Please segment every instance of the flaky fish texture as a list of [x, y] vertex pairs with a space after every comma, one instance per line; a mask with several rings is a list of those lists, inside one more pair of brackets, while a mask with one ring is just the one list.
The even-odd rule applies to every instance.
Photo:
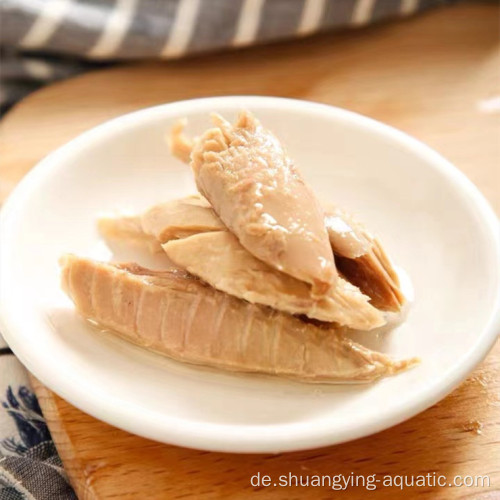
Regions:
[[161, 246], [161, 242], [153, 235], [146, 232], [142, 224], [141, 216], [127, 215], [106, 215], [99, 218], [97, 222], [97, 227], [100, 234], [110, 246], [117, 242], [125, 241], [131, 245], [144, 248], [152, 253], [161, 253], [163, 250]]
[[226, 230], [225, 226], [215, 213], [206, 199], [200, 196], [194, 195], [156, 205], [147, 210], [141, 217], [141, 225], [143, 230], [146, 234], [154, 237], [161, 243], [203, 232]]
[[212, 231], [170, 241], [163, 245], [166, 254], [175, 264], [219, 290], [252, 303], [265, 305], [290, 314], [305, 315], [310, 318], [326, 322], [334, 322], [355, 329], [368, 330], [384, 325], [385, 321], [383, 314], [369, 303], [369, 298], [361, 293], [358, 288], [339, 277], [329, 292], [319, 298], [312, 295], [310, 285], [289, 275], [276, 270], [264, 262], [256, 258], [241, 245], [236, 237], [227, 231]]
[[[383, 311], [399, 311], [405, 300], [400, 288], [399, 280], [379, 241], [368, 233], [360, 223], [355, 221], [349, 214], [335, 207], [328, 207], [325, 212], [325, 226], [327, 230], [337, 266], [343, 278], [360, 289], [362, 293], [370, 298], [371, 305]], [[144, 237], [144, 244], [153, 252], [163, 252], [161, 244], [172, 240], [207, 232], [228, 230], [204, 198], [200, 196], [190, 196], [153, 206], [143, 214], [135, 217], [128, 216], [102, 219], [97, 226], [106, 240], [116, 240], [120, 238], [125, 242], [136, 244]], [[334, 286], [327, 295], [331, 296], [338, 287]], [[314, 314], [303, 313], [315, 319]]]
[[254, 372], [289, 377], [306, 382], [334, 382], [347, 381], [370, 382], [382, 377], [396, 374], [414, 365], [416, 360], [394, 360], [383, 354], [372, 351], [348, 339], [342, 332], [331, 327], [325, 328], [264, 306], [254, 305], [216, 290], [185, 272], [179, 270], [156, 272], [145, 269], [135, 264], [118, 265], [99, 262], [66, 254], [61, 260], [62, 286], [75, 305], [79, 313], [133, 343], [158, 352], [176, 360], [241, 372]]
[[[251, 254], [278, 270], [311, 284], [314, 294], [321, 295], [334, 285], [337, 274], [324, 222], [322, 209], [312, 190], [307, 184], [279, 141], [248, 111], [243, 111], [233, 126], [217, 114], [213, 115], [214, 127], [209, 129], [194, 141], [190, 155], [190, 163], [199, 192], [206, 197], [221, 220]], [[180, 125], [175, 126], [169, 141], [175, 154], [184, 159], [191, 143], [184, 136]]]
[[378, 239], [374, 238], [371, 242], [370, 250], [365, 254], [359, 257], [352, 259], [339, 256], [336, 259], [337, 266], [342, 274], [351, 283], [360, 289], [360, 291], [370, 297], [372, 305], [381, 310], [395, 312], [399, 312], [405, 302], [405, 298], [402, 292], [398, 276]]
[[341, 274], [351, 283], [357, 287], [366, 295], [370, 297], [372, 305], [381, 310], [395, 312], [399, 312], [405, 302], [405, 298], [402, 292], [398, 276], [390, 260], [378, 239], [369, 233], [365, 227], [344, 210], [334, 206], [326, 205], [325, 214], [325, 223], [335, 257], [336, 266]]
[[371, 240], [369, 236], [362, 226], [353, 220], [351, 216], [344, 211], [333, 205], [324, 205], [325, 219], [325, 225], [333, 251], [337, 255], [352, 259], [357, 258], [369, 252], [371, 247]]

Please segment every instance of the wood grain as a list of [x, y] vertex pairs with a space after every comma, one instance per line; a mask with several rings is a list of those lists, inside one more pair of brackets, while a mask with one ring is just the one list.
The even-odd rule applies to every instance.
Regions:
[[[464, 4], [422, 15], [410, 20], [337, 35], [324, 35], [297, 42], [164, 64], [141, 64], [111, 68], [59, 83], [30, 96], [12, 110], [0, 125], [0, 189], [4, 196], [40, 158], [79, 133], [111, 117], [146, 106], [174, 100], [209, 95], [242, 94], [278, 95], [308, 99], [345, 107], [387, 122], [420, 138], [448, 157], [480, 187], [494, 207], [500, 214], [500, 111], [494, 100], [500, 96], [498, 5]], [[437, 472], [451, 479], [456, 475], [490, 475], [491, 488], [410, 488], [403, 490], [379, 487], [370, 494], [372, 498], [413, 497], [426, 494], [430, 498], [500, 498], [500, 344], [470, 378], [443, 401], [409, 421], [375, 435], [338, 446], [305, 452], [272, 455], [239, 455], [203, 452], [159, 444], [125, 433], [79, 411], [34, 380], [36, 391], [58, 448], [80, 499], [244, 499], [257, 497], [264, 499], [325, 499], [334, 497], [365, 498], [368, 494], [362, 486], [334, 493], [328, 487], [290, 488], [253, 488], [249, 478], [259, 472], [276, 478], [283, 474], [307, 475], [366, 474], [416, 475]]]

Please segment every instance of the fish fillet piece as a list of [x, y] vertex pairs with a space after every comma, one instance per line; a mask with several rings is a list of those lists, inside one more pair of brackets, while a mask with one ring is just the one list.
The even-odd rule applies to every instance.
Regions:
[[377, 238], [371, 240], [371, 247], [368, 253], [356, 258], [351, 259], [340, 256], [335, 257], [338, 268], [342, 275], [351, 283], [360, 289], [362, 292], [370, 297], [372, 305], [381, 310], [395, 312], [400, 311], [402, 306], [405, 302], [405, 298], [401, 290], [399, 279], [390, 261]]
[[109, 243], [124, 241], [136, 246], [142, 247], [153, 253], [159, 253], [163, 252], [160, 241], [155, 236], [147, 234], [144, 230], [141, 221], [141, 216], [127, 216], [104, 216], [99, 218], [97, 224], [98, 230], [102, 237]]
[[[323, 211], [311, 188], [306, 183], [278, 140], [269, 131], [265, 130], [255, 117], [243, 110], [234, 126], [218, 115], [212, 115], [215, 126], [195, 140], [191, 155], [191, 165], [199, 192], [209, 201], [214, 210], [223, 222], [249, 252], [276, 269], [313, 285], [313, 294], [322, 295], [334, 284], [337, 274], [324, 222]], [[175, 134], [170, 142], [175, 143]]]
[[399, 279], [392, 265], [379, 240], [371, 235], [362, 224], [358, 222], [349, 214], [337, 207], [327, 204], [326, 209], [325, 222], [332, 247], [334, 251], [336, 265], [341, 275], [358, 288], [366, 295], [370, 297], [372, 305], [381, 310], [395, 312], [399, 312], [406, 299], [401, 290]]
[[310, 285], [291, 276], [276, 270], [264, 262], [256, 258], [241, 245], [236, 237], [227, 231], [218, 231], [198, 234], [186, 238], [168, 241], [163, 247], [168, 257], [176, 264], [219, 290], [252, 303], [261, 304], [292, 314], [302, 314], [312, 319], [328, 322], [335, 322], [355, 329], [368, 330], [386, 324], [383, 314], [369, 303], [369, 298], [361, 293], [358, 289], [340, 277], [328, 293], [320, 297], [313, 297]]
[[145, 233], [156, 238], [159, 242], [164, 243], [172, 239], [182, 238], [198, 233], [212, 231], [218, 231], [226, 228], [222, 222], [217, 216], [206, 199], [195, 195], [171, 201], [154, 206], [147, 210], [140, 218], [140, 224]]
[[414, 365], [416, 360], [394, 360], [384, 354], [372, 351], [348, 339], [338, 330], [321, 327], [269, 308], [248, 303], [216, 290], [182, 271], [151, 271], [134, 264], [117, 265], [66, 255], [61, 260], [62, 286], [74, 303], [79, 313], [137, 345], [153, 350], [180, 361], [242, 372], [255, 372], [295, 378], [306, 382], [373, 381], [381, 377], [396, 374]]
[[[358, 287], [362, 293], [370, 297], [372, 305], [380, 310], [396, 312], [400, 310], [405, 300], [400, 288], [399, 280], [379, 241], [368, 233], [364, 227], [343, 210], [329, 206], [325, 213], [325, 225], [327, 229], [336, 264], [343, 277], [349, 282]], [[146, 246], [153, 252], [163, 252], [160, 243], [209, 231], [219, 231], [226, 228], [205, 199], [196, 195], [153, 206], [141, 216], [117, 218], [105, 218], [100, 220], [98, 225], [101, 232], [107, 241], [111, 237], [137, 244], [142, 237]]]
[[189, 137], [183, 132], [187, 124], [187, 119], [185, 118], [177, 121], [172, 127], [169, 134], [167, 136], [167, 142], [170, 152], [177, 158], [183, 162], [189, 164], [192, 151], [195, 141]]
[[331, 245], [336, 255], [352, 259], [357, 258], [369, 252], [371, 248], [371, 240], [362, 226], [356, 222], [344, 211], [331, 205], [325, 205], [325, 224]]

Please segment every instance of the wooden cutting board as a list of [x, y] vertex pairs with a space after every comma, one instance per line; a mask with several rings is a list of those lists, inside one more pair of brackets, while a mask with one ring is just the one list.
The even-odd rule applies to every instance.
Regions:
[[[404, 21], [336, 35], [324, 35], [296, 42], [164, 64], [138, 64], [107, 69], [62, 82], [31, 95], [10, 112], [0, 126], [0, 186], [4, 196], [40, 158], [83, 131], [110, 118], [146, 106], [192, 97], [232, 94], [265, 94], [309, 99], [352, 109], [400, 128], [430, 144], [462, 169], [481, 189], [500, 214], [500, 107], [498, 6], [493, 4], [463, 4], [429, 13]], [[152, 442], [113, 428], [79, 411], [34, 380], [35, 388], [63, 462], [80, 499], [260, 499], [333, 498], [366, 498], [367, 492], [362, 486], [335, 493], [327, 487], [252, 487], [249, 479], [258, 472], [277, 478], [281, 474], [309, 475], [364, 474], [416, 475], [437, 472], [452, 480], [455, 475], [490, 475], [491, 488], [410, 488], [403, 490], [379, 487], [370, 493], [372, 498], [406, 498], [427, 494], [427, 498], [500, 498], [500, 348], [498, 344], [480, 367], [446, 399], [413, 419], [381, 433], [346, 444], [311, 451], [273, 455], [234, 455], [191, 450]]]

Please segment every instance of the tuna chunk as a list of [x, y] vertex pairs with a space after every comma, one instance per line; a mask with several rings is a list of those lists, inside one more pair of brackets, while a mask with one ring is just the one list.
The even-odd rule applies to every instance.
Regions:
[[405, 301], [404, 296], [401, 291], [399, 279], [379, 240], [371, 235], [362, 224], [354, 220], [352, 216], [337, 207], [327, 206], [325, 218], [325, 222], [332, 247], [334, 251], [336, 265], [340, 273], [351, 283], [356, 286], [366, 295], [370, 297], [372, 305], [381, 310], [396, 312], [400, 310]]
[[168, 202], [153, 206], [141, 216], [141, 224], [144, 232], [156, 238], [159, 242], [164, 243], [170, 240], [184, 237], [203, 232], [224, 230], [226, 228], [205, 199], [200, 196], [195, 195]]
[[[329, 207], [325, 215], [325, 225], [335, 257], [336, 264], [343, 278], [360, 289], [363, 294], [368, 296], [372, 305], [380, 310], [399, 311], [404, 301], [397, 276], [379, 241], [368, 233], [364, 227], [345, 212], [337, 208]], [[151, 234], [162, 243], [207, 231], [219, 231], [226, 228], [205, 199], [200, 196], [192, 196], [154, 206], [141, 216], [111, 219], [107, 218], [99, 222], [99, 228], [108, 241], [111, 235], [116, 239], [120, 237], [133, 243], [140, 241], [141, 233], [151, 251], [162, 251], [158, 243], [151, 242]]]
[[116, 242], [126, 241], [131, 244], [137, 246], [142, 247], [148, 250], [152, 253], [159, 253], [163, 252], [160, 241], [154, 236], [147, 234], [144, 230], [140, 216], [105, 216], [98, 219], [98, 230], [102, 237], [111, 245]]
[[383, 354], [372, 351], [348, 339], [342, 332], [331, 327], [324, 328], [269, 308], [248, 303], [216, 290], [188, 274], [179, 270], [154, 272], [133, 264], [115, 265], [67, 255], [61, 259], [62, 287], [73, 301], [79, 313], [131, 342], [180, 361], [242, 372], [256, 372], [294, 378], [306, 382], [373, 381], [381, 377], [395, 374], [412, 366], [416, 360], [394, 360]]
[[316, 295], [323, 295], [334, 284], [337, 274], [324, 222], [323, 210], [310, 187], [306, 183], [278, 140], [268, 131], [248, 112], [242, 112], [234, 127], [218, 115], [213, 115], [215, 127], [208, 130], [194, 142], [190, 162], [199, 192], [206, 197], [221, 220], [251, 254], [278, 270], [311, 284]]
[[335, 322], [355, 329], [368, 330], [382, 325], [386, 322], [381, 312], [368, 303], [369, 298], [362, 294], [358, 289], [339, 277], [328, 293], [319, 298], [312, 295], [310, 285], [291, 276], [276, 270], [264, 262], [257, 259], [240, 244], [236, 237], [227, 231], [217, 231], [204, 233], [168, 242], [162, 246], [168, 257], [177, 265], [203, 280], [217, 289], [250, 302], [269, 306], [275, 309], [293, 314], [303, 314], [310, 318], [328, 322]]
[[345, 211], [333, 206], [325, 206], [325, 224], [331, 245], [336, 255], [351, 259], [359, 257], [366, 254], [371, 248], [371, 240], [369, 236], [361, 225], [353, 220]]
[[361, 290], [362, 292], [370, 297], [372, 305], [380, 310], [396, 312], [400, 311], [405, 299], [400, 287], [399, 279], [379, 241], [375, 237], [371, 242], [371, 248], [367, 253], [359, 257], [352, 259], [339, 256], [335, 257], [336, 262], [339, 270], [346, 279]]

